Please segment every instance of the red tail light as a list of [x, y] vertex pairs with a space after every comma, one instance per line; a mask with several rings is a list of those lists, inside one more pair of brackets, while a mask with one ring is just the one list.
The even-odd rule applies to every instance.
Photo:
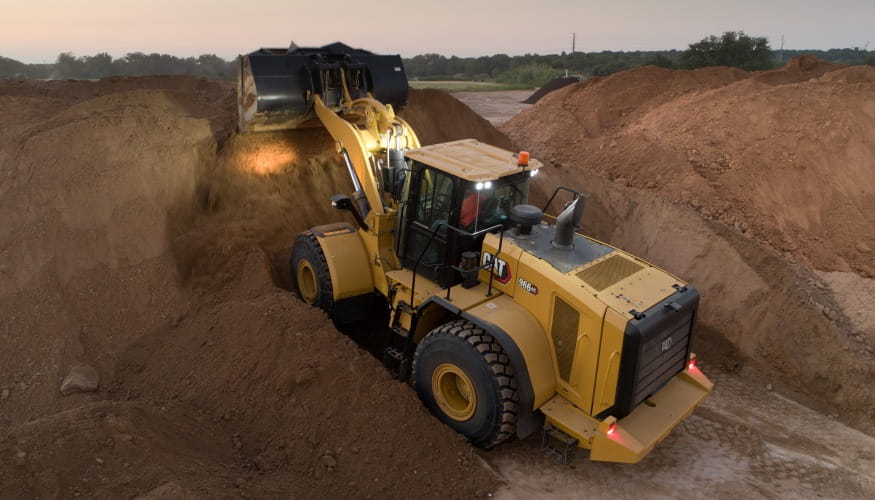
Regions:
[[696, 366], [696, 361], [695, 359], [691, 359], [688, 364], [688, 368], [689, 370], [693, 370]]
[[612, 423], [608, 428], [607, 433], [607, 435], [611, 435], [615, 431], [616, 427], [616, 423]]

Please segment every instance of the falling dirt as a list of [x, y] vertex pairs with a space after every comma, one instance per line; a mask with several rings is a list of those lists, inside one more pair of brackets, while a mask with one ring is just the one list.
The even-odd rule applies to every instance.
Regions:
[[[704, 293], [698, 344], [702, 367], [718, 381], [714, 396], [638, 466], [590, 463], [581, 451], [570, 468], [549, 462], [538, 449], [538, 436], [480, 453], [429, 415], [410, 388], [393, 380], [372, 356], [338, 332], [323, 314], [296, 301], [288, 274], [288, 246], [298, 231], [348, 216], [331, 208], [327, 197], [352, 189], [329, 136], [321, 129], [239, 136], [234, 133], [234, 95], [230, 85], [196, 78], [120, 78], [89, 82], [0, 82], [0, 315], [0, 479], [3, 497], [194, 498], [230, 497], [365, 498], [471, 498], [494, 494], [504, 498], [606, 496], [779, 497], [815, 496], [865, 498], [875, 493], [873, 439], [778, 394], [834, 411], [864, 430], [873, 423], [864, 394], [872, 372], [872, 336], [850, 337], [850, 325], [870, 325], [871, 317], [855, 293], [837, 294], [830, 287], [869, 290], [869, 280], [855, 269], [810, 268], [811, 262], [775, 249], [751, 221], [746, 231], [702, 211], [713, 199], [702, 195], [699, 208], [675, 195], [668, 174], [678, 167], [661, 163], [663, 183], [642, 190], [633, 174], [644, 168], [643, 155], [666, 146], [650, 135], [637, 150], [630, 139], [636, 114], [729, 86], [803, 77], [716, 70], [670, 76], [671, 83], [618, 80], [616, 98], [598, 81], [572, 85], [552, 93], [506, 125], [508, 135], [557, 165], [536, 179], [535, 194], [542, 198], [554, 182], [577, 183], [592, 194], [584, 230], [631, 250], [694, 282]], [[402, 113], [426, 143], [470, 137], [508, 148], [510, 140], [454, 98], [439, 92], [415, 90]], [[568, 121], [573, 112], [558, 110], [555, 122], [578, 135], [561, 152], [538, 111], [576, 88], [601, 92], [583, 121]], [[802, 60], [792, 72], [813, 77], [807, 86], [831, 77], [836, 96], [849, 86], [865, 92], [867, 74]], [[72, 365], [93, 365], [101, 377], [98, 391], [61, 397], [58, 387]], [[604, 170], [591, 165], [591, 149], [615, 140], [637, 167], [618, 180], [622, 154]], [[690, 137], [665, 131], [666, 144], [689, 144]], [[753, 222], [756, 206], [752, 197], [745, 205]], [[604, 110], [621, 104], [629, 117]]]

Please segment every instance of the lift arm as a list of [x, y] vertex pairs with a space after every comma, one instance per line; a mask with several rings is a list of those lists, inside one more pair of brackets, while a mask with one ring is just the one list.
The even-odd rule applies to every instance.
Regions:
[[[378, 175], [377, 162], [377, 155], [385, 154], [390, 149], [402, 149], [418, 148], [420, 143], [412, 128], [402, 119], [396, 116], [393, 109], [370, 97], [343, 102], [340, 110], [330, 109], [318, 94], [313, 97], [315, 113], [325, 128], [337, 142], [339, 151], [347, 156], [352, 167], [356, 188], [362, 189], [370, 207], [377, 215], [385, 215], [387, 207], [381, 194], [381, 179]], [[361, 213], [365, 218], [368, 213]]]

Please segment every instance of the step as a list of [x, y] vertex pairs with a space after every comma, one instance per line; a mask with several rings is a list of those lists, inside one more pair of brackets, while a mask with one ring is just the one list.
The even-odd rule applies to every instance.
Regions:
[[574, 451], [577, 448], [578, 440], [546, 422], [542, 431], [542, 443], [541, 447], [547, 456], [559, 463], [565, 465], [569, 465]]
[[407, 379], [409, 375], [410, 365], [410, 360], [408, 356], [404, 355], [403, 350], [391, 346], [384, 349], [383, 356], [383, 364], [394, 377], [403, 381]]

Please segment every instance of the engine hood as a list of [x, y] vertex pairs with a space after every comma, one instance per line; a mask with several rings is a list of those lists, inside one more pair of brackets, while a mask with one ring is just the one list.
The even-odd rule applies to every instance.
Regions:
[[636, 313], [644, 311], [670, 295], [686, 284], [676, 277], [644, 261], [611, 246], [579, 234], [574, 235], [573, 245], [569, 248], [559, 248], [552, 244], [554, 232], [553, 226], [543, 223], [533, 227], [530, 235], [519, 234], [512, 230], [505, 232], [506, 243], [511, 243], [527, 253], [550, 264], [556, 271], [566, 276], [565, 283], [573, 283], [595, 296], [606, 305], [630, 319], [635, 317]]

